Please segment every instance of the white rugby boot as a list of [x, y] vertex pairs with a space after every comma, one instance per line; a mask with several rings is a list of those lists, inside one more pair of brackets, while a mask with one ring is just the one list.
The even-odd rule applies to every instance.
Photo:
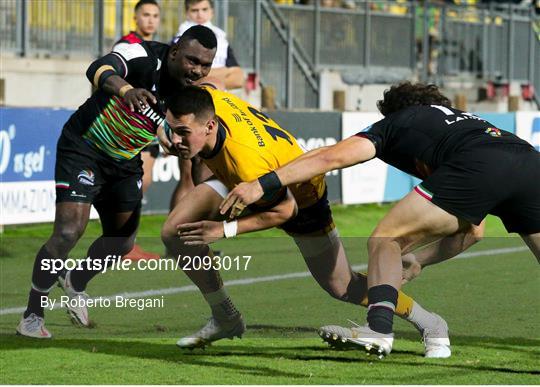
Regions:
[[451, 352], [448, 326], [445, 320], [437, 314], [433, 313], [432, 314], [435, 318], [436, 323], [432, 326], [428, 327], [421, 331], [425, 349], [425, 358], [447, 358], [451, 356]]
[[87, 303], [89, 296], [86, 292], [78, 292], [73, 289], [70, 279], [71, 272], [67, 271], [65, 278], [61, 276], [58, 277], [58, 285], [65, 293], [69, 298], [67, 309], [67, 312], [70, 317], [72, 323], [77, 326], [86, 327], [90, 327], [90, 321], [88, 316]]
[[373, 331], [367, 326], [360, 326], [350, 321], [357, 326], [350, 328], [343, 327], [335, 325], [324, 326], [319, 329], [319, 336], [333, 347], [338, 348], [363, 348], [369, 354], [375, 354], [381, 359], [386, 356], [391, 352], [393, 344], [393, 334], [383, 334]]
[[35, 338], [42, 339], [50, 339], [52, 336], [45, 326], [44, 322], [44, 318], [40, 317], [34, 313], [31, 313], [27, 318], [22, 317], [21, 320], [16, 329], [16, 333], [19, 335]]
[[[435, 323], [431, 326], [422, 330], [417, 328], [421, 333], [424, 346], [424, 354], [426, 358], [447, 358], [451, 356], [450, 339], [449, 341], [448, 325], [442, 317], [434, 313], [431, 314], [435, 317]], [[319, 336], [332, 347], [338, 349], [348, 349], [360, 346], [364, 346], [363, 344], [351, 339], [357, 337], [360, 332], [356, 331], [360, 328], [357, 324], [349, 320], [356, 327], [350, 328], [334, 325], [324, 326], [319, 329]]]
[[228, 321], [219, 321], [214, 317], [210, 317], [206, 325], [198, 331], [191, 335], [180, 339], [177, 342], [177, 346], [184, 349], [203, 348], [209, 345], [213, 342], [222, 339], [227, 338], [232, 340], [235, 337], [241, 338], [246, 329], [246, 328], [241, 315]]

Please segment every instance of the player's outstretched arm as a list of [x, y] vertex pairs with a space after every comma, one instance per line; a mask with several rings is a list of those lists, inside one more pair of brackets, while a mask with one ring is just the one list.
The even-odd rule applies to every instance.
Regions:
[[296, 216], [297, 210], [297, 204], [291, 192], [287, 189], [287, 194], [285, 198], [273, 207], [267, 210], [245, 216], [231, 222], [224, 222], [210, 221], [206, 220], [192, 223], [181, 224], [177, 226], [178, 234], [181, 240], [187, 245], [201, 245], [214, 242], [224, 237], [230, 238], [239, 234], [263, 230], [282, 225], [282, 224]]
[[336, 169], [340, 169], [364, 162], [375, 157], [376, 153], [375, 147], [371, 141], [363, 137], [353, 136], [332, 146], [315, 149], [302, 155], [284, 166], [249, 183], [241, 183], [231, 191], [220, 205], [220, 211], [223, 215], [231, 208], [230, 218], [238, 216], [238, 211], [244, 206], [254, 203], [266, 195], [272, 195], [283, 186], [306, 181], [314, 177]]

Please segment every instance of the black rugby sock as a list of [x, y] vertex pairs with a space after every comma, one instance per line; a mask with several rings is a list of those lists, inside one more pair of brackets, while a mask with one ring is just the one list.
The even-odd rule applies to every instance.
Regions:
[[392, 334], [393, 318], [397, 302], [398, 292], [394, 287], [385, 284], [372, 287], [368, 291], [368, 302], [369, 302], [367, 319], [370, 329], [376, 332], [386, 334]]
[[32, 288], [29, 293], [28, 304], [27, 308], [23, 315], [24, 318], [27, 318], [32, 312], [41, 317], [44, 317], [44, 309], [41, 305], [41, 297], [48, 296], [48, 293], [40, 292]]

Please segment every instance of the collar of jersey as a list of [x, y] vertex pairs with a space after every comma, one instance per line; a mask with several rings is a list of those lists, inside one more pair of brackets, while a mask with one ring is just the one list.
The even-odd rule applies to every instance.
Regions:
[[210, 159], [214, 157], [219, 153], [223, 146], [226, 138], [226, 131], [224, 126], [220, 120], [218, 120], [218, 127], [216, 143], [214, 148], [210, 153], [210, 154], [204, 156], [200, 154], [201, 158], [206, 159]]

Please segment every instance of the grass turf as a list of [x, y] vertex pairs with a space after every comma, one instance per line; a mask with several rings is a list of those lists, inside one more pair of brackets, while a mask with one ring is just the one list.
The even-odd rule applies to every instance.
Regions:
[[[179, 337], [200, 328], [209, 312], [200, 294], [184, 287], [191, 284], [184, 274], [171, 271], [114, 271], [97, 277], [89, 284], [88, 291], [93, 297], [155, 289], [176, 288], [164, 297], [164, 307], [140, 310], [133, 308], [94, 308], [89, 311], [96, 327], [82, 330], [71, 325], [63, 309], [47, 311], [47, 325], [55, 337], [46, 342], [14, 336], [14, 329], [20, 317], [20, 313], [0, 314], [0, 383], [116, 384], [387, 384], [538, 384], [540, 377], [538, 362], [540, 341], [538, 336], [540, 278], [537, 265], [531, 253], [523, 250], [502, 254], [497, 249], [524, 245], [519, 238], [508, 237], [498, 220], [489, 218], [485, 240], [472, 249], [497, 253], [450, 261], [427, 269], [418, 278], [403, 289], [424, 306], [444, 316], [450, 326], [453, 349], [452, 359], [430, 360], [422, 358], [423, 348], [418, 334], [408, 323], [395, 319], [396, 339], [392, 355], [381, 361], [358, 351], [337, 351], [329, 349], [316, 337], [316, 328], [327, 323], [348, 325], [347, 318], [364, 322], [365, 310], [349, 304], [341, 303], [328, 297], [307, 274], [271, 280], [264, 277], [306, 272], [306, 268], [292, 241], [277, 230], [252, 234], [218, 243], [217, 247], [232, 256], [248, 254], [253, 257], [246, 270], [233, 270], [222, 273], [226, 282], [255, 277], [259, 283], [237, 283], [229, 287], [229, 292], [244, 316], [249, 329], [242, 340], [221, 340], [206, 350], [182, 351], [173, 345]], [[2, 236], [0, 266], [0, 311], [25, 305], [34, 254], [50, 233], [51, 225], [7, 227]], [[389, 207], [370, 206], [334, 207], [334, 214], [352, 264], [361, 265], [367, 262], [365, 247], [366, 236]], [[158, 252], [162, 250], [158, 235], [163, 216], [146, 216], [142, 220], [139, 241], [144, 247]], [[86, 236], [73, 252], [73, 257], [82, 257], [92, 238], [99, 234], [99, 224], [93, 221], [87, 229]], [[50, 298], [59, 298], [61, 294], [56, 288]]]

